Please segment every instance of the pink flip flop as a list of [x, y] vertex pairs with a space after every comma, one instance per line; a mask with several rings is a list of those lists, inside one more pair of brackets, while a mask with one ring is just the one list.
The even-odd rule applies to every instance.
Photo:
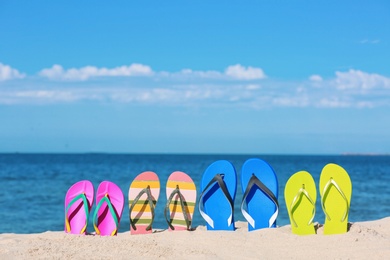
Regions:
[[106, 236], [112, 236], [116, 235], [119, 228], [120, 220], [123, 212], [124, 204], [124, 197], [123, 193], [119, 187], [115, 184], [111, 182], [107, 181], [103, 181], [99, 186], [97, 190], [96, 201], [96, 207], [94, 215], [93, 220], [94, 227], [97, 235]]
[[160, 190], [160, 184], [158, 176], [154, 172], [148, 171], [140, 174], [134, 179], [130, 186], [128, 198], [129, 198], [129, 208], [130, 228], [131, 234], [143, 234], [152, 233], [152, 223], [153, 225], [155, 207], [159, 196]]
[[87, 227], [89, 214], [92, 206], [94, 195], [94, 188], [92, 183], [88, 180], [84, 180], [76, 183], [71, 186], [68, 190], [65, 197], [65, 232], [72, 234], [86, 234]]
[[[194, 212], [196, 202], [196, 198], [197, 194], [196, 187], [192, 179], [185, 172], [176, 171], [171, 174], [168, 179], [166, 186], [166, 191], [167, 201], [164, 213], [170, 231], [191, 230], [192, 220]], [[168, 212], [170, 213], [168, 217]]]

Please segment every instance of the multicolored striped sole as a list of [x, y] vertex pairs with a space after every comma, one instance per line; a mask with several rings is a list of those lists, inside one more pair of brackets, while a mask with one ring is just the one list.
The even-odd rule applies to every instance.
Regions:
[[169, 230], [175, 230], [173, 231], [184, 230], [190, 230], [191, 228], [192, 220], [196, 202], [196, 198], [197, 194], [196, 187], [192, 179], [184, 172], [177, 171], [172, 173], [169, 177], [167, 182], [166, 189], [167, 200], [169, 204], [166, 205], [166, 211], [169, 205], [169, 218], [166, 216], [168, 222]]
[[[155, 173], [150, 171], [146, 171], [138, 175], [133, 181], [130, 185], [128, 199], [129, 197], [129, 206], [130, 228], [131, 234], [143, 234], [152, 233], [152, 227], [154, 211], [160, 192], [160, 182], [158, 177]], [[149, 198], [148, 193], [150, 196]]]

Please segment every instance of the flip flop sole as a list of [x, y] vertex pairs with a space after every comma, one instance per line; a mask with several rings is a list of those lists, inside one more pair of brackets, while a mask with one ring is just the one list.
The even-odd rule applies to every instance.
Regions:
[[[134, 229], [131, 224], [130, 227], [131, 234], [143, 234], [152, 233], [152, 228], [149, 230], [146, 229], [152, 224], [153, 218], [152, 211], [155, 211], [151, 207], [148, 201], [148, 197], [145, 192], [139, 199], [134, 206], [130, 214], [130, 223], [133, 223], [136, 228]], [[129, 208], [130, 208], [134, 200], [142, 191], [148, 187], [150, 188], [150, 194], [151, 192], [154, 208], [156, 204], [160, 193], [160, 182], [158, 176], [154, 172], [148, 171], [140, 174], [134, 179], [130, 186], [128, 198], [129, 198]]]
[[[233, 210], [229, 202], [219, 185], [216, 183], [208, 189], [203, 195], [199, 203], [203, 203], [204, 212], [213, 220], [213, 227], [207, 221], [206, 223], [207, 230], [227, 230], [231, 231], [235, 230], [234, 215], [231, 215]], [[206, 188], [210, 181], [218, 174], [223, 175], [223, 181], [231, 198], [234, 203], [237, 187], [237, 175], [234, 166], [229, 161], [223, 160], [219, 160], [209, 165], [202, 176], [201, 187], [202, 192]], [[231, 222], [229, 225], [229, 217], [231, 217]]]
[[[324, 230], [324, 234], [339, 234], [347, 232], [348, 222], [348, 216], [352, 192], [352, 185], [350, 177], [345, 169], [336, 164], [330, 163], [324, 167], [321, 173], [319, 185], [320, 192], [323, 203], [323, 208], [325, 208], [325, 214], [330, 217], [325, 217]], [[328, 187], [325, 191], [326, 186], [330, 183], [331, 183]], [[337, 189], [336, 184], [340, 190]]]
[[[102, 199], [107, 198], [107, 202], [103, 202], [103, 203], [97, 212], [97, 227], [101, 236], [111, 236], [116, 235], [118, 230], [121, 217], [123, 212], [124, 204], [124, 197], [123, 193], [119, 187], [114, 183], [107, 181], [102, 181], [97, 189], [96, 198], [96, 204], [98, 205]], [[110, 202], [113, 209], [113, 213], [110, 209], [109, 204]]]
[[[247, 211], [254, 221], [254, 227], [248, 223], [248, 230], [250, 231], [270, 227], [270, 219], [275, 214], [277, 207], [273, 201], [257, 186], [253, 186], [248, 195], [245, 202], [247, 205]], [[245, 192], [249, 182], [253, 175], [263, 183], [272, 193], [277, 201], [278, 195], [278, 182], [277, 177], [272, 167], [266, 161], [256, 158], [250, 158], [242, 165], [241, 179], [242, 191]], [[276, 218], [271, 224], [271, 228], [276, 226]]]
[[[92, 183], [88, 180], [84, 180], [76, 183], [71, 186], [68, 190], [65, 197], [65, 232], [72, 234], [86, 234], [86, 227], [88, 222], [88, 218], [89, 212], [92, 206], [94, 198], [94, 188]], [[84, 209], [84, 200], [79, 196], [84, 196], [88, 204], [87, 206], [88, 210], [87, 213]], [[80, 199], [73, 201], [78, 195]], [[69, 226], [67, 227], [66, 218], [68, 221]], [[72, 205], [69, 204], [72, 203]]]
[[[191, 225], [195, 207], [197, 193], [195, 184], [191, 178], [185, 172], [176, 171], [171, 174], [168, 179], [166, 186], [166, 193], [168, 201], [173, 191], [178, 188], [185, 199], [184, 203], [184, 210], [181, 206], [181, 200], [178, 194], [174, 195], [169, 205], [170, 219], [171, 224], [174, 228], [175, 231], [182, 230], [187, 230], [187, 224], [184, 213], [188, 216], [188, 220], [190, 225], [189, 228], [191, 228]], [[170, 226], [168, 230], [172, 230]]]
[[[314, 218], [313, 214], [315, 209], [317, 192], [314, 180], [312, 176], [308, 172], [304, 171], [299, 171], [291, 176], [288, 180], [285, 187], [284, 194], [286, 206], [291, 223], [292, 233], [299, 235], [304, 235], [315, 234], [315, 229], [312, 221], [309, 221]], [[309, 197], [308, 199], [307, 194]]]

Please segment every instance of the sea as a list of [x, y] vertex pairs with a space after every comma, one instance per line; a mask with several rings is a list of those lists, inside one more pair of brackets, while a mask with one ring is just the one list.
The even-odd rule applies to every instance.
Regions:
[[[125, 207], [120, 223], [119, 233], [129, 231], [128, 192], [130, 184], [137, 175], [145, 171], [154, 171], [159, 177], [161, 184], [161, 192], [157, 203], [155, 221], [152, 228], [159, 229], [166, 229], [167, 225], [164, 217], [164, 208], [166, 201], [165, 186], [169, 175], [175, 171], [182, 171], [191, 176], [197, 186], [197, 191], [200, 195], [199, 186], [203, 172], [212, 163], [217, 160], [228, 160], [235, 166], [238, 177], [238, 183], [234, 213], [235, 221], [245, 221], [240, 209], [240, 205], [243, 193], [241, 188], [240, 179], [241, 167], [246, 160], [252, 158], [259, 158], [264, 160], [272, 166], [278, 178], [280, 211], [277, 221], [277, 226], [290, 225], [283, 194], [286, 182], [291, 175], [298, 171], [305, 170], [312, 174], [318, 188], [319, 179], [322, 168], [329, 163], [335, 163], [341, 166], [349, 173], [353, 187], [349, 220], [351, 222], [375, 220], [390, 216], [390, 155], [261, 155], [251, 154], [245, 155], [219, 154], [113, 154], [97, 153], [75, 154], [0, 154], [0, 233], [39, 233], [47, 231], [64, 231], [64, 201], [65, 195], [70, 186], [80, 180], [91, 180], [96, 190], [100, 182], [106, 180], [116, 183], [124, 193], [125, 201]], [[317, 197], [315, 222], [324, 223], [324, 216], [320, 203], [321, 198]], [[193, 227], [206, 224], [196, 207], [193, 220]], [[90, 219], [87, 231], [94, 232], [91, 218]]]

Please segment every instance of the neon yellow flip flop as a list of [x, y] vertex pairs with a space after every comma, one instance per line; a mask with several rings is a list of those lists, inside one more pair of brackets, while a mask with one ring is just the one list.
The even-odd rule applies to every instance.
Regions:
[[325, 214], [324, 234], [341, 234], [347, 232], [348, 220], [352, 190], [352, 184], [349, 176], [345, 169], [338, 165], [333, 163], [325, 165], [321, 173], [319, 186], [321, 197], [321, 202], [322, 208]]
[[285, 201], [289, 216], [291, 224], [292, 232], [298, 235], [306, 235], [315, 234], [315, 229], [313, 224], [313, 220], [315, 215], [315, 206], [317, 193], [315, 183], [313, 178], [308, 172], [304, 171], [299, 171], [290, 177], [286, 184], [284, 192]]

